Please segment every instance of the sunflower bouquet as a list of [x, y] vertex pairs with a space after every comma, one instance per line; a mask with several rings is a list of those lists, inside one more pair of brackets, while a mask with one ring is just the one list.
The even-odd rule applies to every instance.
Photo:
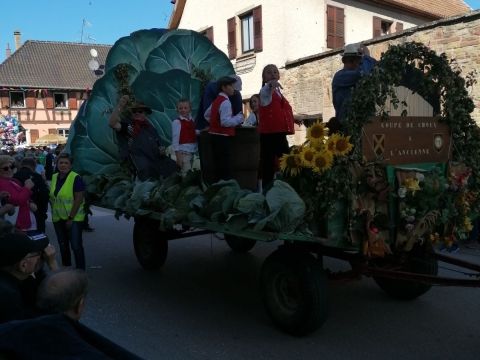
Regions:
[[285, 180], [295, 189], [304, 200], [307, 206], [311, 228], [317, 226], [319, 217], [326, 217], [335, 211], [335, 203], [347, 194], [347, 189], [349, 185], [349, 154], [354, 146], [350, 142], [350, 137], [338, 133], [328, 134], [328, 128], [318, 120], [307, 129], [307, 139], [303, 145], [292, 147], [290, 152], [280, 158], [280, 167]]

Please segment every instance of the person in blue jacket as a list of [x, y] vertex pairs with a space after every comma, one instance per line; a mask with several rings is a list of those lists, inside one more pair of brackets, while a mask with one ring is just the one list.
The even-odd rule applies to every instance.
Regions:
[[373, 69], [377, 61], [373, 58], [369, 56], [369, 52], [367, 47], [363, 45], [353, 44], [346, 45], [346, 46], [342, 55], [342, 61], [344, 65], [343, 69], [336, 72], [332, 81], [333, 104], [335, 109], [335, 114], [336, 120], [343, 128], [348, 107], [348, 103], [351, 97], [352, 91], [355, 86], [362, 76], [370, 73]]

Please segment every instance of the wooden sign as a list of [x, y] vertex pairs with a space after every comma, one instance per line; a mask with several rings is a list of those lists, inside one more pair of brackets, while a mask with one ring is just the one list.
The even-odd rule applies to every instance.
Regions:
[[450, 131], [447, 125], [438, 121], [438, 117], [399, 117], [389, 117], [387, 121], [382, 121], [380, 117], [373, 117], [371, 122], [364, 126], [362, 136], [362, 142], [363, 154], [367, 161], [380, 161], [386, 164], [390, 164], [394, 165], [433, 162], [447, 162], [450, 157], [451, 147]]

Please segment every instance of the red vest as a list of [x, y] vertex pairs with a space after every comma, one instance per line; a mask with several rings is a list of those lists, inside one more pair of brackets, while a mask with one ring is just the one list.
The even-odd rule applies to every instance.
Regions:
[[194, 121], [179, 119], [178, 120], [180, 121], [181, 127], [179, 139], [179, 144], [194, 143], [196, 143], [196, 138], [195, 125]]
[[261, 133], [281, 133], [294, 134], [294, 119], [292, 109], [289, 103], [284, 97], [279, 95], [276, 91], [273, 91], [272, 96], [272, 100], [270, 104], [266, 106], [260, 106], [259, 111], [259, 122], [258, 131]]
[[228, 99], [220, 95], [212, 102], [211, 115], [209, 133], [226, 135], [229, 136], [235, 136], [235, 127], [225, 127], [221, 126], [220, 115], [220, 111], [219, 113], [220, 106], [223, 102], [228, 100]]

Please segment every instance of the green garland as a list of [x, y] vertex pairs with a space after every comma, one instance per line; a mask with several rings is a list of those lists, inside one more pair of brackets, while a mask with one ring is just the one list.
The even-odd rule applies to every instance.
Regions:
[[[419, 42], [410, 42], [400, 45], [390, 45], [388, 51], [381, 55], [381, 59], [370, 75], [363, 77], [357, 84], [353, 92], [346, 120], [347, 126], [347, 131], [352, 137], [355, 147], [354, 158], [361, 160], [361, 132], [363, 127], [374, 113], [377, 105], [380, 109], [380, 116], [388, 119], [388, 114], [384, 109], [388, 96], [396, 109], [400, 103], [394, 91], [394, 87], [398, 86], [407, 70], [415, 68], [421, 71], [424, 75], [419, 77], [418, 90], [419, 95], [434, 94], [439, 94], [441, 108], [440, 121], [445, 123], [450, 127], [454, 146], [451, 160], [466, 163], [472, 170], [472, 178], [470, 186], [472, 191], [480, 191], [480, 130], [470, 115], [474, 108], [474, 104], [467, 91], [476, 82], [474, 77], [475, 72], [468, 73], [464, 79], [461, 75], [461, 70], [455, 60], [449, 60], [445, 53], [438, 55], [432, 50]], [[403, 116], [408, 115], [404, 111]]]

